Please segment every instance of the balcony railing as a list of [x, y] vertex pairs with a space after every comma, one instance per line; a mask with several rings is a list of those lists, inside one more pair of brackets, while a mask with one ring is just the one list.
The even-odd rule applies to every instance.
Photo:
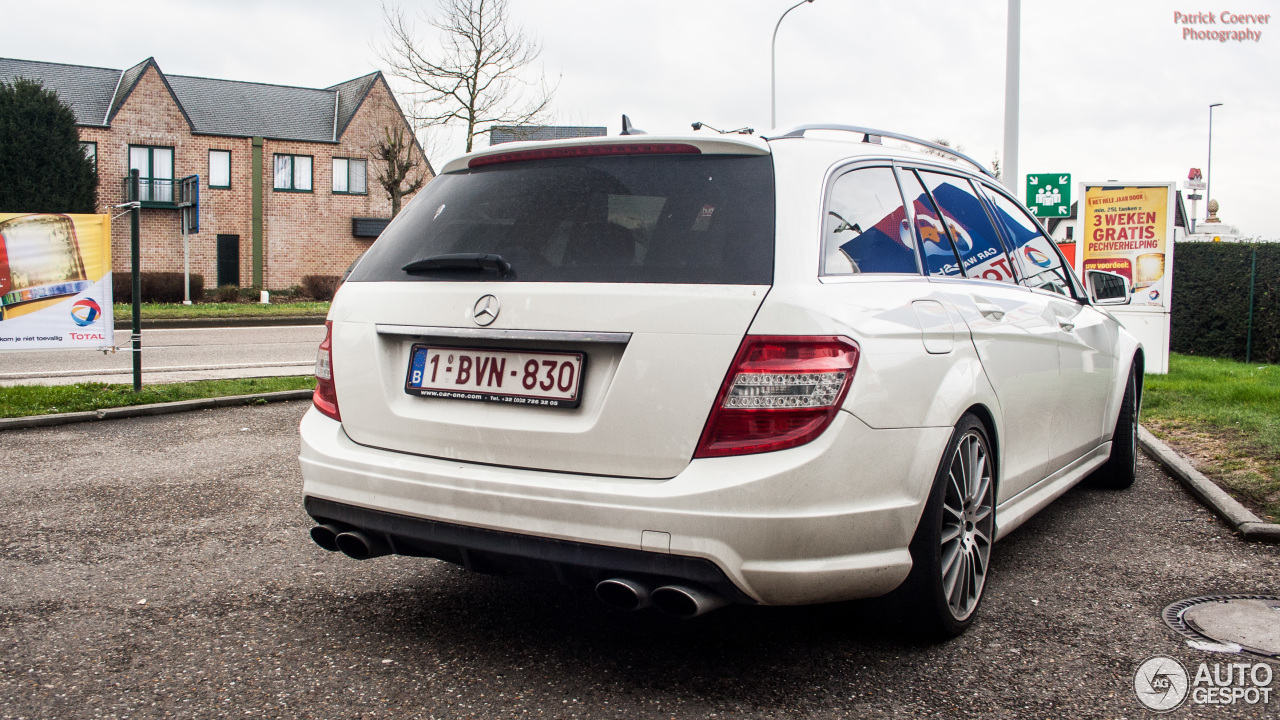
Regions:
[[140, 200], [143, 208], [175, 208], [193, 205], [198, 201], [198, 176], [193, 175], [180, 179], [158, 178], [140, 178], [138, 197], [133, 196], [130, 177], [126, 176], [123, 180], [124, 197], [126, 202]]

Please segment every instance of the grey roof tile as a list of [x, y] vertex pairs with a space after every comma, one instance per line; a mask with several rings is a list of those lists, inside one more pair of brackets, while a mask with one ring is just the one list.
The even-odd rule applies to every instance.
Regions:
[[378, 71], [374, 73], [332, 86], [328, 90], [335, 91], [339, 93], [337, 133], [340, 137], [379, 76]]
[[46, 88], [55, 91], [63, 101], [71, 107], [78, 124], [102, 126], [107, 115], [117, 83], [121, 77], [121, 70], [14, 59], [0, 58], [0, 82], [10, 83], [18, 77], [38, 81]]
[[167, 75], [170, 85], [192, 120], [195, 132], [248, 137], [253, 136], [319, 142], [334, 141], [335, 95], [333, 91], [173, 75]]
[[70, 105], [79, 124], [101, 126], [115, 116], [149, 66], [154, 66], [173, 94], [178, 105], [196, 133], [245, 137], [261, 136], [273, 139], [331, 143], [340, 137], [379, 76], [376, 72], [324, 89], [317, 89], [164, 74], [152, 57], [125, 71], [84, 66], [0, 58], [0, 82], [22, 77], [40, 81]]
[[[114, 117], [139, 81], [149, 65], [155, 64], [153, 58], [149, 58], [123, 72], [120, 77], [119, 83], [112, 99], [108, 121]], [[156, 65], [157, 73], [160, 70]]]

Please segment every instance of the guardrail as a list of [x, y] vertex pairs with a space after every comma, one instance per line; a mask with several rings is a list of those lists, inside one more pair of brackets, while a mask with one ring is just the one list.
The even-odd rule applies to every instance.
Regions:
[[138, 197], [134, 198], [129, 177], [123, 178], [123, 194], [126, 202], [140, 200], [143, 208], [176, 208], [194, 205], [198, 196], [198, 176], [192, 175], [181, 179], [163, 178], [140, 178]]

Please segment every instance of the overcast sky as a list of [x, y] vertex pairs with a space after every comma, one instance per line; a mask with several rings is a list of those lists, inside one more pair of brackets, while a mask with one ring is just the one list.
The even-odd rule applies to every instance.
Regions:
[[[1020, 172], [1070, 172], [1075, 180], [1181, 181], [1191, 167], [1207, 168], [1209, 103], [1225, 103], [1214, 111], [1212, 193], [1222, 203], [1221, 217], [1250, 236], [1280, 238], [1274, 188], [1268, 185], [1280, 163], [1275, 127], [1280, 120], [1280, 2], [1253, 0], [1224, 4], [1234, 14], [1277, 12], [1272, 23], [1250, 26], [1261, 40], [1228, 43], [1186, 40], [1173, 12], [1221, 12], [1223, 4], [1145, 0], [1023, 0]], [[778, 123], [827, 122], [863, 125], [950, 141], [985, 163], [1002, 148], [1007, 0], [817, 0], [790, 13], [777, 36]], [[584, 0], [511, 0], [513, 16], [544, 45], [539, 68], [559, 86], [553, 107], [559, 123], [603, 125], [616, 134], [622, 112], [648, 132], [682, 132], [695, 120], [723, 128], [769, 127], [770, 37], [778, 17], [794, 0], [600, 2]], [[325, 88], [381, 67], [373, 48], [384, 36], [377, 0], [190, 0], [154, 3], [101, 0], [23, 2], [4, 0], [7, 31], [0, 56], [125, 69], [151, 55], [169, 73]], [[461, 150], [461, 137], [456, 133], [438, 138], [435, 165]], [[434, 1], [402, 2], [405, 9], [431, 11]], [[1220, 23], [1207, 29], [1245, 29]]]

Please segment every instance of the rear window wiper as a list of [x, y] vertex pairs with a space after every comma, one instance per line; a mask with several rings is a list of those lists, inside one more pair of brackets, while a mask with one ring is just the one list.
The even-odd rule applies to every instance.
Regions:
[[494, 270], [500, 278], [512, 273], [512, 265], [497, 254], [471, 253], [454, 253], [433, 255], [415, 260], [402, 266], [402, 270], [410, 274], [428, 273], [438, 271], [485, 271]]

